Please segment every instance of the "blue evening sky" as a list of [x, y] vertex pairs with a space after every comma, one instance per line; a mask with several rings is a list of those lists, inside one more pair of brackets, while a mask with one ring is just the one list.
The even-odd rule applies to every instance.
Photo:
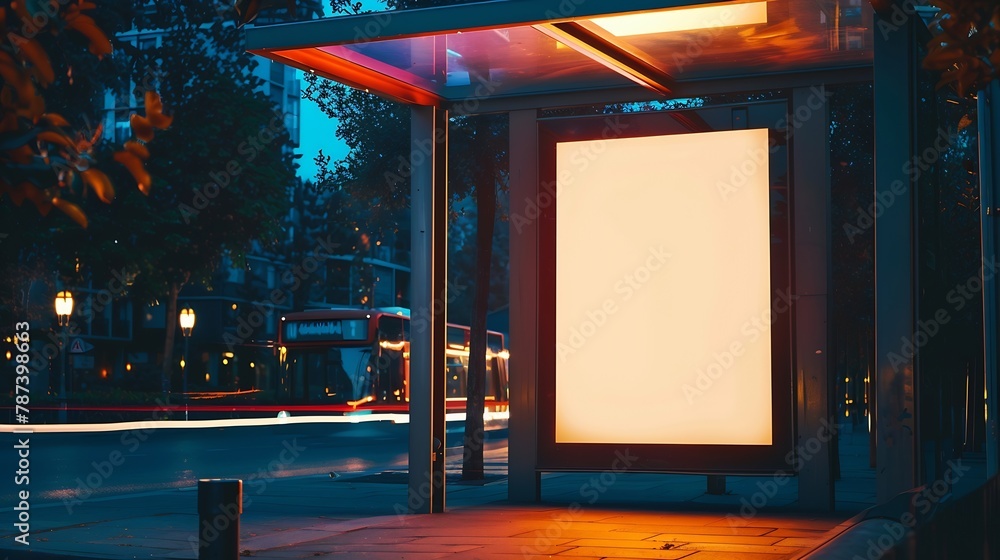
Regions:
[[[297, 161], [300, 166], [298, 173], [299, 177], [304, 180], [311, 180], [315, 179], [316, 169], [314, 159], [321, 148], [325, 155], [332, 157], [334, 162], [346, 155], [348, 151], [347, 145], [335, 136], [337, 121], [328, 117], [313, 101], [303, 98], [300, 105], [300, 146], [295, 152], [303, 156]], [[307, 86], [301, 71], [297, 71], [303, 92]]]
[[[320, 149], [335, 162], [344, 157], [348, 151], [347, 145], [335, 136], [337, 121], [324, 114], [315, 102], [302, 98], [300, 106], [300, 146], [295, 152], [303, 156], [297, 161], [299, 165], [298, 176], [304, 180], [314, 180], [316, 173], [314, 160]], [[377, 0], [362, 0], [363, 10], [376, 11], [385, 10], [385, 4]], [[306, 84], [302, 71], [295, 71], [300, 80], [301, 90], [305, 92]], [[332, 14], [329, 5], [324, 1], [325, 16], [329, 18]]]

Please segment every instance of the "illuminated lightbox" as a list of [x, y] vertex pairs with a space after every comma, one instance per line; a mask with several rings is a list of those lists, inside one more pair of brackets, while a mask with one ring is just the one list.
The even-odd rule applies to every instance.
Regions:
[[772, 445], [772, 374], [768, 140], [766, 128], [715, 132], [556, 143], [555, 430], [556, 443]]

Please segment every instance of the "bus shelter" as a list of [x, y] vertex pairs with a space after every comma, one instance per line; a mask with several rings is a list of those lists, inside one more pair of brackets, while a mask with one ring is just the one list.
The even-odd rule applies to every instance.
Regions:
[[[500, 112], [509, 114], [511, 229], [509, 496], [513, 501], [539, 498], [542, 472], [611, 470], [798, 476], [800, 507], [831, 510], [835, 499], [831, 444], [833, 415], [828, 345], [831, 232], [827, 86], [874, 81], [876, 198], [894, 200], [875, 215], [876, 367], [874, 378], [878, 502], [936, 477], [921, 445], [919, 416], [934, 400], [920, 393], [920, 348], [899, 354], [899, 340], [913, 340], [920, 321], [915, 178], [905, 164], [921, 151], [920, 95], [930, 79], [919, 72], [919, 48], [929, 37], [922, 10], [911, 2], [759, 0], [710, 3], [688, 0], [501, 0], [433, 8], [386, 12], [249, 28], [245, 37], [251, 52], [411, 106], [412, 308], [423, 319], [412, 328], [409, 507], [418, 512], [444, 511], [444, 417], [448, 117]], [[771, 91], [759, 100], [691, 109], [590, 116], [552, 116], [553, 108]], [[983, 212], [994, 201], [995, 90], [980, 95]], [[988, 394], [997, 395], [995, 280], [985, 273]], [[990, 398], [988, 469], [997, 473], [996, 398]], [[994, 252], [992, 223], [984, 218], [984, 256]]]

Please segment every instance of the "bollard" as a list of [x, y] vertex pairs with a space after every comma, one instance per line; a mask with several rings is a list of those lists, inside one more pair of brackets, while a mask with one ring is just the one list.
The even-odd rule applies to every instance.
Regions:
[[242, 480], [234, 479], [200, 479], [198, 483], [198, 507], [199, 521], [198, 526], [199, 560], [235, 560], [239, 558], [239, 517], [242, 512]]

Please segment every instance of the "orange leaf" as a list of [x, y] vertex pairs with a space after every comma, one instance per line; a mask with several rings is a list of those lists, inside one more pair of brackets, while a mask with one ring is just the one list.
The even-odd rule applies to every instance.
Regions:
[[149, 158], [150, 154], [147, 147], [142, 143], [130, 140], [124, 143], [126, 150], [144, 161]]
[[144, 194], [148, 195], [151, 187], [151, 178], [149, 174], [146, 170], [142, 161], [133, 153], [129, 151], [119, 151], [114, 154], [114, 159], [128, 169], [137, 182], [139, 190]]
[[96, 169], [91, 168], [81, 172], [82, 178], [94, 191], [97, 196], [105, 203], [109, 203], [114, 199], [115, 195], [113, 186], [107, 176], [102, 172]]
[[136, 114], [132, 114], [130, 117], [130, 122], [133, 132], [137, 138], [147, 142], [152, 140], [153, 136], [153, 127], [149, 120]]
[[67, 22], [67, 26], [77, 31], [86, 37], [89, 42], [89, 49], [91, 53], [99, 57], [112, 53], [112, 45], [104, 33], [96, 24], [93, 19], [85, 15], [80, 15]]
[[60, 115], [56, 113], [47, 113], [42, 116], [42, 120], [48, 124], [52, 126], [61, 127], [69, 127], [70, 123], [66, 119]]
[[82, 210], [76, 205], [60, 198], [53, 198], [51, 203], [84, 228], [88, 228], [88, 221], [86, 216]]
[[37, 136], [38, 140], [60, 145], [71, 149], [74, 145], [74, 141], [65, 134], [51, 130], [40, 132]]
[[146, 113], [146, 117], [149, 121], [151, 125], [162, 130], [170, 126], [172, 122], [173, 117], [164, 115], [163, 110], [162, 102], [159, 94], [151, 90], [147, 90], [144, 97]]

